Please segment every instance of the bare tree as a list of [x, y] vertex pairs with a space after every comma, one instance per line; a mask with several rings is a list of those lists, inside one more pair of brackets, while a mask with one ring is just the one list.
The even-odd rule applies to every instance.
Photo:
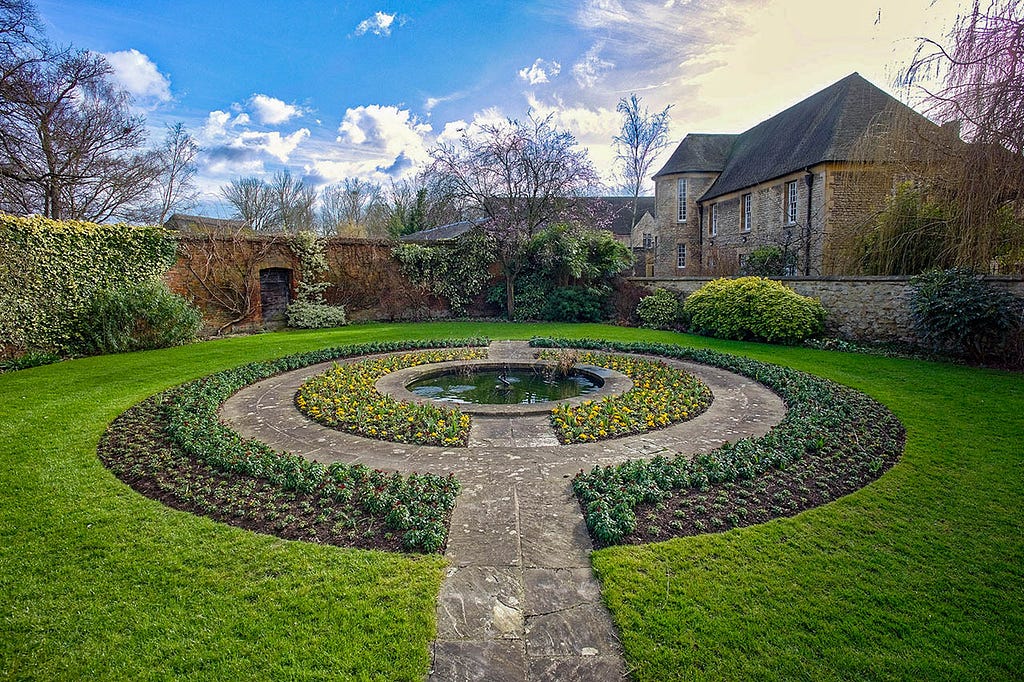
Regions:
[[37, 13], [32, 3], [27, 0], [0, 0], [0, 86], [28, 64], [38, 61], [42, 58], [42, 51], [45, 45]]
[[379, 235], [382, 231], [382, 209], [383, 197], [380, 185], [355, 178], [346, 178], [340, 183], [324, 187], [321, 191], [318, 218], [322, 233], [361, 237]]
[[484, 227], [491, 239], [506, 285], [507, 309], [510, 320], [515, 316], [515, 283], [526, 262], [528, 244], [539, 229], [554, 222], [587, 223], [593, 219], [586, 212], [586, 203], [578, 199], [599, 185], [599, 178], [585, 150], [579, 147], [570, 133], [554, 129], [551, 116], [542, 119], [530, 118], [525, 121], [510, 120], [503, 124], [487, 125], [465, 131], [456, 142], [438, 144], [431, 152], [433, 160], [427, 176], [446, 188], [448, 193], [472, 213], [485, 219]]
[[622, 116], [622, 125], [620, 133], [612, 138], [615, 144], [617, 161], [621, 164], [627, 191], [633, 196], [632, 225], [637, 223], [637, 200], [647, 183], [651, 168], [660, 153], [668, 144], [669, 113], [670, 105], [657, 113], [651, 113], [647, 108], [642, 106], [640, 98], [634, 93], [627, 98], [620, 99], [616, 109]]
[[302, 180], [296, 180], [287, 169], [275, 174], [269, 186], [274, 209], [273, 224], [281, 231], [295, 233], [305, 230], [312, 230], [315, 224], [315, 213], [314, 209], [317, 199], [317, 194], [314, 188], [306, 186]]
[[221, 187], [221, 195], [234, 209], [234, 217], [244, 221], [256, 232], [266, 232], [274, 229], [274, 206], [269, 187], [264, 180], [254, 177], [248, 177], [231, 181], [229, 184]]
[[39, 213], [54, 219], [78, 219], [102, 222], [114, 217], [130, 217], [153, 183], [157, 168], [142, 150], [145, 139], [144, 120], [129, 113], [130, 96], [112, 85], [110, 65], [99, 55], [85, 51], [66, 51], [55, 53], [44, 47], [37, 58], [20, 65], [0, 82], [0, 207], [11, 213]]
[[156, 196], [154, 203], [150, 210], [150, 221], [162, 225], [172, 213], [189, 210], [198, 203], [198, 191], [195, 186], [195, 176], [197, 172], [196, 157], [201, 150], [182, 122], [177, 123], [168, 127], [162, 146], [152, 152], [152, 159], [158, 169], [158, 175], [154, 187]]

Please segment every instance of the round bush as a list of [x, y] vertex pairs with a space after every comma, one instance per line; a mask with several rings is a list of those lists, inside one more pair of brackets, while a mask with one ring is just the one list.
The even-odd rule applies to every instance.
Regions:
[[718, 279], [706, 284], [689, 296], [683, 304], [683, 311], [693, 332], [725, 339], [752, 340], [793, 344], [823, 332], [826, 311], [818, 300], [800, 295], [778, 282], [758, 277], [742, 277], [735, 279]]
[[636, 312], [643, 326], [657, 328], [671, 328], [679, 323], [682, 312], [682, 305], [676, 295], [665, 289], [658, 288], [651, 294], [640, 299]]
[[1014, 325], [1015, 300], [1011, 295], [983, 280], [981, 276], [969, 269], [955, 268], [947, 270], [935, 270], [918, 275], [911, 280], [912, 292], [910, 304], [916, 332], [922, 343], [934, 351], [951, 353], [971, 360], [980, 361], [999, 352]]
[[76, 319], [73, 346], [75, 352], [86, 355], [138, 351], [173, 346], [193, 339], [200, 329], [202, 318], [198, 309], [183, 298], [173, 293], [161, 281], [149, 280], [129, 287], [101, 290], [94, 295]]

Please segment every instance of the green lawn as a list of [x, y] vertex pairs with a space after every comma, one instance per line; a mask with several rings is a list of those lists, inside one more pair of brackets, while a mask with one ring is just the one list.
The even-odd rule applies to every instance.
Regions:
[[192, 678], [419, 679], [427, 672], [434, 600], [444, 567], [441, 558], [391, 555], [279, 541], [164, 508], [123, 486], [99, 464], [94, 451], [101, 432], [119, 412], [163, 388], [227, 367], [323, 346], [391, 339], [481, 335], [526, 338], [534, 334], [652, 340], [705, 345], [811, 371], [863, 390], [887, 404], [909, 427], [907, 457], [874, 485], [828, 506], [763, 526], [643, 547], [609, 548], [594, 557], [637, 679], [796, 679], [1011, 679], [1024, 665], [1024, 377], [921, 362], [717, 341], [601, 325], [434, 324], [357, 326], [330, 332], [278, 333], [219, 341], [162, 351], [92, 358], [0, 376], [0, 674], [15, 678], [62, 679]]

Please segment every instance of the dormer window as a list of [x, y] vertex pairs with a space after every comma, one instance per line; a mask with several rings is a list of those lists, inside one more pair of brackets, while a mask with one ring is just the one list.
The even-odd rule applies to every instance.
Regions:
[[684, 177], [677, 180], [678, 201], [677, 206], [677, 222], [687, 222], [687, 181]]

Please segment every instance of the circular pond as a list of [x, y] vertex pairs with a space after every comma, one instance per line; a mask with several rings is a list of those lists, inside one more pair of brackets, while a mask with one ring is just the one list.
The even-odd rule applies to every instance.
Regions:
[[574, 372], [569, 375], [559, 375], [552, 371], [516, 370], [493, 370], [477, 371], [467, 368], [467, 370], [430, 376], [413, 382], [406, 387], [414, 395], [432, 400], [464, 404], [505, 405], [530, 404], [562, 400], [592, 393], [599, 389], [603, 382], [596, 381], [594, 377]]

